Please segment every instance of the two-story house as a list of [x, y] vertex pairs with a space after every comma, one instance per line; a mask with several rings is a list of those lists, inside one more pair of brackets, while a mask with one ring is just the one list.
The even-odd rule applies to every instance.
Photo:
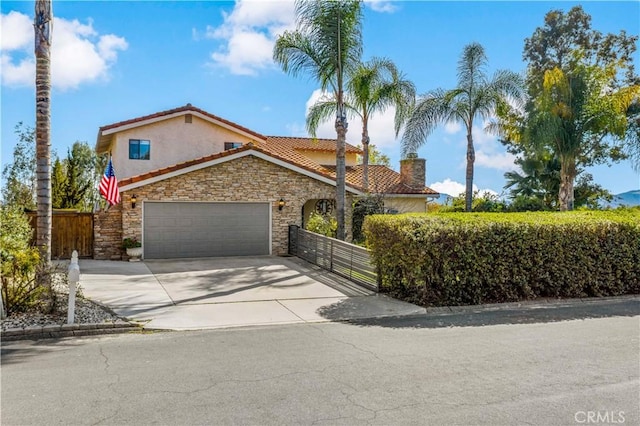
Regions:
[[[98, 215], [96, 229], [95, 258], [117, 258], [122, 237], [136, 237], [142, 240], [145, 258], [165, 258], [284, 254], [287, 250], [288, 226], [294, 224], [303, 226], [313, 211], [331, 215], [335, 204], [335, 140], [271, 136], [266, 136], [187, 104], [181, 107], [104, 126], [99, 129], [96, 146], [97, 154], [111, 153], [123, 202]], [[385, 207], [392, 212], [425, 211], [427, 198], [439, 195], [425, 186], [425, 161], [421, 159], [402, 160], [400, 174], [384, 166], [369, 166], [370, 191], [384, 194]], [[362, 166], [358, 164], [359, 148], [346, 144], [347, 216], [349, 220], [352, 202], [365, 194], [362, 188]], [[350, 219], [346, 230], [350, 234]]]

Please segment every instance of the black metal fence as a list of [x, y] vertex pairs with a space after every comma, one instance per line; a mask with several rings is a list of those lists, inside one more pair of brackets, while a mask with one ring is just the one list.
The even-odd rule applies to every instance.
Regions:
[[293, 255], [315, 264], [322, 268], [344, 277], [355, 283], [377, 292], [378, 288], [378, 279], [374, 267], [371, 263], [369, 253], [365, 248], [304, 230], [295, 225], [289, 225], [289, 254]]

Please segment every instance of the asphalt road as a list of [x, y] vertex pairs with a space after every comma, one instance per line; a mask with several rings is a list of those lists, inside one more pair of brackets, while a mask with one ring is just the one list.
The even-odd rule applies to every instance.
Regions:
[[601, 315], [567, 314], [563, 307], [535, 318], [539, 311], [506, 314], [500, 311], [426, 318], [395, 318], [347, 323], [326, 323], [188, 332], [176, 332], [38, 341], [8, 342], [2, 345], [1, 392], [1, 425], [105, 424], [241, 424], [448, 425], [452, 424], [519, 425], [640, 424], [638, 403], [640, 395], [640, 314], [637, 301], [618, 304], [618, 309]]

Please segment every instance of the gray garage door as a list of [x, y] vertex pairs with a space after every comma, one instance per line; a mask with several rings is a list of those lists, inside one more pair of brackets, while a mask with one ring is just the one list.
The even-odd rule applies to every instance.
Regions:
[[268, 255], [270, 251], [270, 203], [240, 203], [158, 202], [145, 202], [143, 223], [144, 233], [144, 257], [148, 259], [258, 255]]

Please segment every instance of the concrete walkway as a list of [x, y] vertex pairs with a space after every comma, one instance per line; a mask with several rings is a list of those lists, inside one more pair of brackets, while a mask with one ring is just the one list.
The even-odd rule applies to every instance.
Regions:
[[350, 282], [299, 259], [265, 256], [197, 259], [161, 260], [131, 262], [80, 260], [81, 286], [84, 296], [107, 306], [121, 316], [145, 323], [145, 328], [184, 330], [291, 323], [315, 322], [413, 315], [426, 312], [423, 308], [368, 291]]

